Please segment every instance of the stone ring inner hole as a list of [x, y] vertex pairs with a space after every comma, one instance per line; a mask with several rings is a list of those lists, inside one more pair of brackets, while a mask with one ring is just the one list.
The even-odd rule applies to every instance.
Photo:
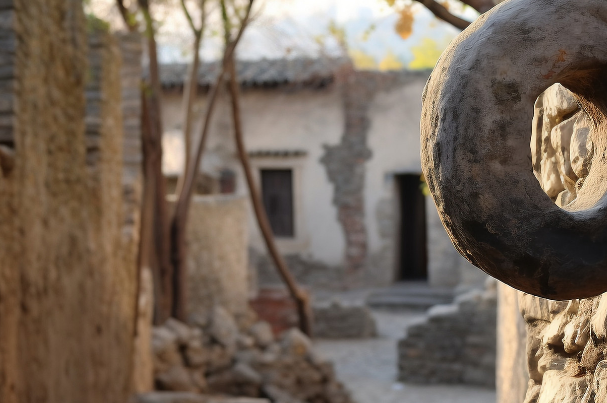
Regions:
[[574, 94], [560, 83], [556, 83], [544, 91], [535, 102], [532, 128], [531, 149], [533, 172], [543, 190], [561, 209], [575, 201], [591, 169], [595, 148], [590, 135], [593, 123]]

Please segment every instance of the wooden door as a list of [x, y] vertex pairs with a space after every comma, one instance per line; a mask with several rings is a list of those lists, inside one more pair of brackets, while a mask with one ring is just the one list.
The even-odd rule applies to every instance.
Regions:
[[427, 279], [427, 245], [426, 222], [426, 201], [421, 187], [422, 183], [419, 174], [408, 174], [396, 176], [400, 195], [400, 224], [399, 249], [400, 251], [398, 280], [412, 280]]

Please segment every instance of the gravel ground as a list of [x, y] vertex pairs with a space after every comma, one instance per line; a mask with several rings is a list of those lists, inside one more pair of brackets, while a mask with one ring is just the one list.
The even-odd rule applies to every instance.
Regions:
[[400, 312], [396, 313], [375, 311], [374, 316], [377, 322], [379, 337], [374, 339], [360, 340], [320, 340], [316, 342], [317, 347], [324, 356], [332, 360], [335, 364], [339, 379], [343, 381], [352, 394], [357, 403], [495, 403], [496, 395], [494, 390], [468, 386], [435, 385], [425, 386], [409, 384], [403, 384], [396, 382], [397, 372], [397, 357], [396, 342], [402, 337], [407, 326], [423, 319], [423, 313], [413, 312]]

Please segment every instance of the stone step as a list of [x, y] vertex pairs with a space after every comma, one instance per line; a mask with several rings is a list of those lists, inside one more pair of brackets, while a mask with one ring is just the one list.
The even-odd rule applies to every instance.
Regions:
[[450, 304], [454, 299], [454, 293], [452, 289], [438, 288], [431, 288], [425, 283], [412, 282], [410, 283], [403, 283], [375, 291], [369, 295], [366, 302], [369, 307], [376, 308], [401, 309], [415, 309], [424, 310], [439, 304]]

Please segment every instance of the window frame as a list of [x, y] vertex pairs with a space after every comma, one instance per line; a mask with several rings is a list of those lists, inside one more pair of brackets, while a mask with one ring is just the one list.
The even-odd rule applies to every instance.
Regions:
[[275, 239], [279, 250], [284, 254], [299, 254], [308, 250], [310, 242], [308, 231], [305, 225], [305, 209], [303, 203], [303, 191], [304, 171], [307, 155], [273, 156], [266, 156], [250, 155], [250, 160], [252, 171], [257, 189], [260, 195], [262, 195], [261, 177], [261, 170], [284, 169], [290, 169], [292, 173], [293, 209], [293, 237], [284, 237], [276, 236]]

